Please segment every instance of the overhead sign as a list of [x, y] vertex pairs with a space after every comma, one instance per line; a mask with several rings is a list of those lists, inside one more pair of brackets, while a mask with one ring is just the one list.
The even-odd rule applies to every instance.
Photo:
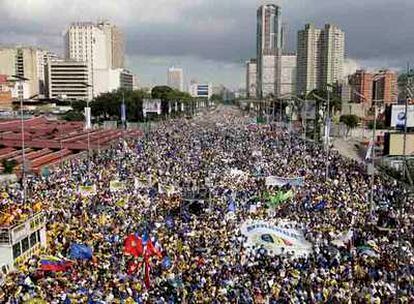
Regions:
[[406, 112], [405, 105], [392, 105], [391, 112], [390, 126], [392, 127], [399, 128], [404, 128], [405, 126], [406, 120], [407, 122], [407, 127], [412, 128], [410, 127], [414, 127], [414, 105], [408, 105], [407, 108], [407, 118], [406, 116]]
[[147, 113], [155, 113], [158, 115], [162, 114], [161, 113], [161, 99], [144, 99], [143, 102], [143, 113], [144, 117], [146, 117]]
[[262, 221], [247, 221], [241, 225], [241, 233], [248, 238], [247, 239], [244, 244], [245, 247], [250, 248], [264, 248], [271, 255], [279, 255], [287, 253], [291, 253], [295, 257], [301, 257], [309, 255], [312, 251], [312, 244], [304, 238], [304, 234], [301, 230], [288, 228], [280, 225], [276, 225], [270, 222]]
[[275, 176], [267, 176], [265, 182], [267, 187], [268, 186], [283, 186], [287, 185], [296, 186], [303, 186], [304, 182], [304, 178], [302, 177], [291, 178], [287, 178]]

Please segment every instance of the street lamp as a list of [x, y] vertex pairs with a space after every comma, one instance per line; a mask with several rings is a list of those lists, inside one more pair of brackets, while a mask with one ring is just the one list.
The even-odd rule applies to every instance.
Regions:
[[29, 81], [29, 79], [22, 76], [16, 75], [12, 75], [12, 77], [16, 79], [18, 83], [18, 84], [22, 86], [23, 92], [20, 96], [20, 103], [21, 121], [21, 125], [22, 155], [22, 174], [23, 194], [23, 203], [25, 203], [26, 199], [26, 189], [27, 191], [26, 182], [26, 172], [25, 151], [25, 147], [24, 126], [23, 108], [24, 90], [24, 83], [25, 81]]
[[[87, 130], [87, 140], [88, 158], [88, 178], [90, 178], [90, 118], [91, 114], [89, 104], [89, 95], [86, 100], [87, 104], [87, 113], [85, 110], [85, 119], [85, 127]], [[81, 82], [80, 84], [84, 86], [86, 88], [92, 87], [93, 86], [85, 82]], [[90, 117], [86, 117], [87, 115]]]

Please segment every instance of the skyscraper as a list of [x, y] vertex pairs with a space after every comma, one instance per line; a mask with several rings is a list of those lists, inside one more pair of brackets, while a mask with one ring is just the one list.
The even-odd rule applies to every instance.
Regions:
[[250, 59], [250, 60], [246, 62], [246, 93], [248, 98], [256, 98], [257, 96], [257, 60], [255, 59]]
[[117, 27], [109, 22], [105, 21], [96, 23], [88, 22], [79, 22], [71, 24], [65, 35], [65, 53], [66, 59], [69, 59], [88, 63], [90, 76], [88, 77], [94, 97], [101, 92], [95, 91], [95, 87], [102, 86], [96, 82], [108, 81], [109, 70], [114, 69], [120, 69], [124, 67], [124, 45], [122, 33]]
[[296, 54], [282, 54], [281, 59], [280, 88], [280, 96], [287, 95], [292, 95], [296, 94], [296, 74], [297, 70], [296, 66], [297, 62], [297, 58]]
[[337, 27], [333, 25], [327, 24], [323, 30], [317, 28], [312, 24], [306, 24], [305, 29], [298, 32], [297, 51], [297, 94], [305, 94], [315, 89], [325, 87], [326, 85], [335, 83], [343, 78], [343, 71], [345, 48], [345, 34]]
[[267, 4], [259, 7], [257, 11], [257, 88], [259, 97], [265, 97], [269, 95], [273, 95], [277, 96], [279, 94], [280, 80], [280, 58], [282, 50], [282, 34], [281, 11], [280, 7], [273, 4]]
[[184, 91], [183, 73], [183, 69], [179, 68], [171, 67], [168, 70], [168, 76], [167, 74], [168, 82], [168, 86], [175, 89], [180, 91]]

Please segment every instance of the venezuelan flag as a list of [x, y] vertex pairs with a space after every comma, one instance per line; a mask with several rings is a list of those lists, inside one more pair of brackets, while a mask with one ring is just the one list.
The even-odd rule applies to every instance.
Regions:
[[66, 271], [72, 266], [72, 262], [63, 260], [57, 257], [51, 256], [44, 256], [40, 261], [40, 269], [44, 271], [53, 271], [55, 272]]

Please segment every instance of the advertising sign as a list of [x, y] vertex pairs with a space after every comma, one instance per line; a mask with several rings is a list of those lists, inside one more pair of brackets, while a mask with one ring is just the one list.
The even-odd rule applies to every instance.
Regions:
[[144, 99], [143, 102], [143, 114], [145, 118], [147, 114], [148, 113], [155, 113], [159, 115], [161, 114], [161, 100], [159, 99]]
[[407, 120], [407, 127], [410, 127], [408, 128], [414, 127], [414, 105], [408, 105], [407, 110], [407, 119], [405, 116], [405, 105], [392, 105], [391, 112], [391, 116], [390, 125], [391, 127], [400, 128], [404, 128], [406, 120]]
[[304, 234], [301, 230], [284, 227], [280, 225], [276, 225], [270, 222], [262, 221], [247, 221], [241, 225], [241, 233], [248, 238], [247, 239], [244, 246], [248, 248], [255, 248], [262, 247], [267, 250], [268, 254], [273, 255], [280, 255], [286, 253], [292, 253], [294, 257], [301, 257], [309, 255], [312, 251], [312, 244], [304, 238]]
[[274, 176], [267, 176], [265, 182], [267, 187], [268, 186], [283, 186], [287, 185], [296, 186], [303, 186], [304, 182], [304, 178], [302, 177], [290, 178], [286, 178]]
[[[404, 134], [398, 133], [386, 133], [385, 135], [384, 150], [384, 155], [393, 156], [400, 156], [404, 155]], [[411, 134], [407, 134], [405, 148], [406, 148], [405, 153], [407, 155], [414, 155], [414, 133], [409, 133]]]

